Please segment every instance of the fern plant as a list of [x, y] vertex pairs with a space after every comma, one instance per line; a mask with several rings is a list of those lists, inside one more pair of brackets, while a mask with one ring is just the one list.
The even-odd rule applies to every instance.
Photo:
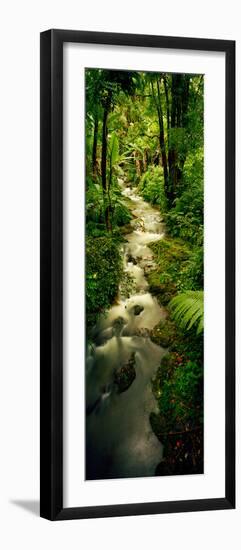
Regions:
[[169, 305], [171, 309], [173, 318], [177, 323], [181, 327], [189, 331], [195, 324], [197, 328], [197, 334], [200, 334], [204, 329], [204, 294], [202, 289], [198, 291], [187, 291], [183, 293], [176, 296], [171, 300]]

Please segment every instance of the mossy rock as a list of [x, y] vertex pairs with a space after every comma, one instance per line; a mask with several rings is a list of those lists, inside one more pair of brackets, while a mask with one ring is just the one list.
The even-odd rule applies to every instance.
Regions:
[[129, 298], [134, 291], [135, 287], [135, 281], [133, 277], [127, 272], [124, 272], [122, 276], [121, 282], [119, 287], [120, 291], [122, 297], [127, 298]]
[[113, 321], [113, 327], [114, 333], [116, 336], [120, 335], [121, 332], [126, 322], [124, 318], [120, 316]]
[[170, 380], [173, 374], [173, 373], [175, 366], [173, 359], [173, 357], [171, 353], [166, 353], [163, 357], [161, 361], [161, 365], [158, 368], [155, 375], [152, 379], [152, 390], [154, 395], [157, 400], [158, 401], [161, 395], [163, 385], [166, 380]]
[[135, 259], [131, 254], [127, 254], [127, 262], [130, 262], [134, 264], [135, 266], [137, 263], [136, 257]]
[[132, 224], [128, 223], [124, 225], [119, 228], [119, 230], [121, 234], [122, 236], [123, 234], [123, 236], [128, 234], [132, 232], [133, 230]]
[[133, 306], [132, 311], [133, 312], [135, 316], [139, 316], [142, 312], [143, 310], [144, 312], [144, 307], [140, 305], [137, 304]]
[[161, 305], [167, 305], [172, 298], [176, 295], [180, 287], [180, 274], [185, 270], [189, 260], [191, 252], [185, 242], [178, 239], [173, 239], [167, 237], [149, 245], [154, 254], [155, 260], [157, 267], [155, 270], [151, 270], [147, 275], [150, 291], [150, 292], [156, 296]]
[[166, 320], [161, 320], [159, 324], [154, 327], [151, 332], [150, 335], [151, 340], [156, 344], [162, 347], [166, 348], [173, 344], [174, 339], [175, 341], [176, 335], [176, 328], [174, 323], [169, 319], [164, 319]]
[[160, 304], [164, 306], [168, 304], [172, 297], [176, 296], [177, 290], [175, 283], [170, 280], [170, 281], [164, 283], [160, 281], [161, 277], [161, 272], [154, 270], [147, 274], [147, 278], [149, 286], [150, 293], [156, 296]]
[[165, 433], [166, 431], [166, 425], [160, 414], [159, 414], [152, 412], [151, 412], [149, 417], [150, 423], [152, 430], [156, 436], [161, 442], [163, 438], [161, 434]]
[[166, 238], [151, 244], [151, 248], [158, 257], [159, 263], [167, 263], [175, 261], [179, 261], [177, 262], [188, 260], [190, 255], [190, 250], [186, 243], [180, 239], [177, 239], [165, 237]]
[[121, 366], [120, 368], [115, 370], [114, 377], [114, 382], [117, 386], [117, 390], [119, 394], [127, 390], [133, 382], [136, 377], [136, 373], [134, 365], [135, 365], [135, 353], [133, 352], [130, 357], [128, 361]]

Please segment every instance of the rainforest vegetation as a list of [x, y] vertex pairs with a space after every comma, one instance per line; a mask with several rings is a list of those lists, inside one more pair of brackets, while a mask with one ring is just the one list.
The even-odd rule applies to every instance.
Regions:
[[[163, 457], [156, 466], [155, 475], [166, 475], [203, 473], [203, 340], [204, 318], [203, 295], [204, 274], [203, 261], [203, 208], [204, 194], [203, 179], [204, 161], [203, 132], [203, 97], [204, 75], [121, 71], [101, 69], [86, 69], [86, 308], [87, 341], [93, 348], [96, 336], [95, 327], [108, 310], [120, 302], [120, 288], [127, 301], [133, 295], [138, 295], [133, 274], [125, 269], [124, 252], [135, 273], [142, 268], [148, 291], [160, 307], [163, 316], [154, 327], [141, 325], [146, 337], [163, 350], [163, 355], [149, 379], [156, 406], [148, 412], [149, 423], [154, 434], [163, 446]], [[129, 235], [137, 230], [137, 238], [145, 228], [145, 220], [134, 210], [140, 196], [142, 206], [149, 205], [148, 215], [160, 216], [162, 227], [159, 238], [155, 231], [153, 241], [149, 237], [148, 249], [153, 258], [148, 263], [145, 256], [139, 257], [125, 247]], [[113, 364], [113, 383], [119, 384], [119, 393], [136, 384], [138, 372], [134, 353], [119, 371]], [[134, 313], [141, 319], [145, 306]], [[99, 402], [97, 396], [94, 405]]]

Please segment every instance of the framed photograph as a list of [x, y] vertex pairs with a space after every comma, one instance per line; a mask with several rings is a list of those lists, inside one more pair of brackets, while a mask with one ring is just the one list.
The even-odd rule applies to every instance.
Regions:
[[41, 32], [41, 391], [41, 468], [40, 513], [42, 517], [53, 520], [227, 509], [235, 508], [235, 45], [234, 41], [61, 30]]

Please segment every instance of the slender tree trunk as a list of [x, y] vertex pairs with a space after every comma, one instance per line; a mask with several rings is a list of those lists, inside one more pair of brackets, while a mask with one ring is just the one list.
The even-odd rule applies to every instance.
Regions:
[[106, 192], [107, 185], [106, 174], [107, 154], [107, 126], [108, 112], [108, 108], [109, 107], [105, 106], [103, 116], [102, 138], [102, 144], [101, 165], [101, 171], [102, 183], [103, 191]]
[[107, 123], [111, 100], [111, 96], [109, 91], [104, 108], [103, 116], [102, 139], [102, 146], [101, 165], [101, 169], [102, 185], [104, 202], [105, 214], [105, 222], [107, 231], [111, 231], [110, 214], [110, 207], [108, 198], [107, 187], [107, 138], [108, 128]]
[[168, 139], [168, 144], [169, 142], [169, 137], [170, 119], [170, 111], [169, 98], [168, 85], [166, 76], [164, 74], [163, 79], [165, 93], [166, 103], [166, 109], [167, 121]]
[[136, 170], [138, 177], [141, 177], [141, 163], [138, 155], [140, 154], [136, 151], [134, 151], [134, 158]]
[[[187, 117], [189, 97], [189, 90], [190, 76], [188, 75], [172, 74], [171, 93], [171, 130], [176, 129], [185, 128], [187, 124]], [[169, 179], [169, 187], [171, 202], [173, 202], [178, 191], [179, 184], [182, 178], [184, 165], [186, 157], [184, 149], [183, 147], [182, 156], [178, 150], [178, 145], [173, 145], [173, 143], [169, 146], [168, 157]]]
[[166, 196], [169, 200], [169, 183], [167, 159], [165, 143], [163, 116], [163, 115], [161, 103], [160, 90], [158, 79], [157, 84], [158, 100], [155, 99], [155, 94], [153, 85], [153, 81], [152, 84], [151, 82], [152, 86], [153, 97], [155, 101], [157, 109], [159, 126], [159, 139], [161, 154], [163, 170], [164, 178], [164, 187]]
[[144, 172], [146, 171], [148, 166], [149, 160], [148, 152], [145, 148], [143, 156], [143, 168]]
[[[173, 144], [173, 134], [171, 138], [171, 142], [169, 145], [168, 157], [169, 175], [169, 180], [170, 200], [172, 206], [175, 197], [176, 181], [176, 171], [177, 153]], [[177, 79], [178, 75], [173, 74], [171, 78], [171, 130], [177, 127]]]
[[94, 127], [93, 143], [92, 156], [92, 168], [93, 174], [95, 177], [97, 170], [97, 151], [98, 133], [98, 129], [99, 123], [98, 119], [98, 115], [97, 113], [95, 114]]

